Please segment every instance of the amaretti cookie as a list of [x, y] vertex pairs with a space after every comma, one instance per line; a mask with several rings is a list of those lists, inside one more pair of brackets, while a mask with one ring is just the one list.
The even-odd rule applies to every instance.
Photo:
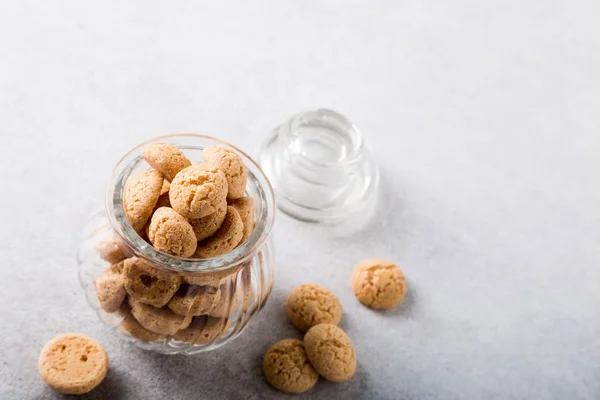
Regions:
[[182, 285], [177, 292], [169, 302], [168, 305], [169, 309], [178, 314], [184, 316], [192, 315], [193, 316], [197, 316], [209, 313], [219, 302], [221, 291], [217, 288], [209, 286]]
[[228, 187], [227, 199], [235, 199], [244, 196], [247, 180], [247, 175], [246, 168], [241, 158], [233, 151], [221, 146], [212, 145], [203, 149], [202, 154], [204, 162], [219, 168], [224, 172], [227, 179]]
[[220, 335], [224, 331], [227, 329], [227, 320], [224, 318], [216, 318], [204, 316], [196, 317], [189, 327], [179, 331], [175, 335], [175, 339], [183, 342], [187, 342], [197, 344], [206, 344], [212, 341]]
[[238, 211], [243, 224], [243, 234], [240, 243], [246, 241], [254, 229], [254, 203], [251, 197], [246, 196], [233, 200], [230, 205]]
[[129, 296], [139, 301], [157, 307], [164, 307], [177, 291], [181, 282], [181, 278], [175, 273], [158, 268], [139, 258], [134, 257], [124, 260], [123, 274], [125, 281], [125, 287]]
[[351, 378], [354, 374], [356, 370], [356, 356], [354, 347], [351, 341], [344, 331], [337, 326], [332, 324], [318, 324], [309, 329], [304, 338], [304, 344], [308, 358], [316, 371], [326, 379], [333, 382], [343, 382]]
[[97, 295], [101, 308], [108, 313], [115, 313], [120, 307], [127, 294], [124, 286], [123, 269], [123, 261], [120, 262], [112, 265], [99, 276], [95, 279], [94, 283]]
[[124, 245], [119, 243], [115, 237], [108, 239], [100, 241], [96, 246], [96, 250], [97, 250], [101, 258], [111, 264], [117, 263], [127, 258], [128, 254]]
[[152, 332], [167, 335], [173, 335], [179, 331], [179, 330], [187, 328], [191, 322], [192, 317], [187, 317], [176, 314], [166, 307], [158, 308], [140, 302], [130, 297], [128, 299], [132, 314], [142, 327]]
[[228, 206], [226, 216], [222, 224], [215, 234], [207, 239], [199, 243], [196, 251], [193, 257], [200, 258], [207, 258], [216, 257], [232, 250], [240, 243], [243, 235], [243, 224], [241, 218], [235, 208]]
[[222, 202], [218, 207], [216, 212], [201, 218], [193, 219], [188, 219], [195, 233], [197, 241], [201, 241], [209, 237], [214, 235], [223, 223], [227, 214], [227, 203], [224, 198]]
[[167, 207], [161, 207], [153, 213], [148, 230], [148, 237], [153, 246], [157, 249], [179, 257], [189, 257], [193, 255], [197, 247], [197, 243], [196, 236], [192, 227], [186, 219], [172, 209]]
[[150, 170], [132, 179], [125, 187], [123, 197], [123, 202], [125, 213], [130, 223], [134, 230], [139, 231], [142, 229], [150, 217], [159, 198], [164, 179], [162, 174], [155, 170]]
[[294, 326], [301, 331], [305, 332], [312, 326], [322, 323], [327, 323], [336, 325], [340, 322], [342, 313], [342, 307], [337, 297], [323, 286], [311, 283], [307, 283], [295, 288], [289, 295], [285, 304], [285, 308], [289, 319]]
[[193, 164], [179, 172], [172, 181], [169, 196], [173, 209], [186, 218], [200, 218], [215, 213], [226, 197], [228, 188], [225, 174], [219, 169], [213, 166], [206, 164]]
[[124, 302], [121, 307], [120, 311], [125, 317], [122, 321], [119, 328], [126, 332], [129, 336], [146, 342], [150, 342], [162, 339], [166, 337], [166, 335], [153, 332], [148, 330], [141, 325], [135, 318], [131, 312], [131, 308], [128, 303], [129, 302]]
[[390, 309], [395, 307], [404, 299], [406, 291], [406, 280], [401, 270], [393, 263], [387, 260], [375, 259], [371, 259], [363, 262], [358, 265], [353, 272], [351, 280], [351, 284], [356, 297], [362, 304], [375, 309]]
[[156, 170], [160, 172], [165, 176], [167, 180], [172, 181], [178, 172], [191, 165], [190, 160], [184, 155], [180, 149], [173, 145], [160, 142], [154, 142], [146, 145], [142, 150], [142, 155], [147, 162]]
[[60, 393], [78, 395], [88, 393], [102, 382], [106, 375], [108, 368], [108, 358], [105, 350], [98, 342], [84, 335], [77, 333], [67, 333], [58, 336], [47, 343], [41, 352], [38, 364], [40, 376], [53, 389]]
[[309, 361], [303, 344], [300, 340], [294, 339], [287, 339], [276, 343], [272, 347], [268, 349], [263, 361], [263, 371], [266, 379], [272, 386], [281, 391], [287, 393], [301, 393], [309, 391], [318, 381], [319, 375]]

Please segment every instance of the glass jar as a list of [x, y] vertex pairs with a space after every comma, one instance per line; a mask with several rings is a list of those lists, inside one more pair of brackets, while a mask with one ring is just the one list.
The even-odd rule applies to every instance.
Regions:
[[[84, 236], [77, 253], [80, 282], [85, 291], [87, 300], [103, 321], [128, 340], [143, 348], [166, 354], [195, 354], [217, 348], [236, 338], [267, 301], [274, 282], [274, 256], [270, 235], [274, 223], [275, 205], [272, 187], [257, 163], [236, 147], [212, 137], [194, 134], [180, 134], [158, 137], [135, 147], [124, 156], [115, 167], [106, 190], [105, 209], [92, 215], [85, 227]], [[141, 147], [155, 140], [174, 144], [193, 162], [201, 162], [201, 150], [210, 145], [221, 145], [235, 152], [243, 159], [249, 176], [245, 194], [253, 199], [255, 228], [246, 241], [228, 253], [208, 259], [179, 258], [157, 250], [143, 238], [144, 234], [134, 231], [125, 215], [123, 204], [124, 187], [130, 179], [151, 168], [141, 156]], [[164, 277], [179, 285], [175, 296], [161, 308], [143, 305], [149, 311], [148, 318], [163, 318], [157, 322], [158, 329], [147, 330], [148, 321], [142, 325], [131, 308], [132, 299], [127, 296], [121, 304], [101, 303], [96, 290], [98, 279], [108, 268], [122, 268], [121, 260], [127, 259], [140, 261], [157, 273], [140, 277], [142, 283], [150, 288]]]

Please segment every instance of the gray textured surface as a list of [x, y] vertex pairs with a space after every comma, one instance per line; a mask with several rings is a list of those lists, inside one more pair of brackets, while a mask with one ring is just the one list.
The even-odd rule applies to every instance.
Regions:
[[[275, 340], [299, 336], [285, 320], [281, 303], [292, 287], [310, 280], [332, 288], [345, 306], [343, 324], [356, 344], [360, 364], [355, 379], [339, 386], [321, 381], [306, 398], [424, 399], [600, 399], [600, 82], [599, 3], [590, 1], [437, 1], [428, 2], [354, 1], [191, 2], [0, 2], [0, 181], [2, 185], [0, 243], [0, 399], [58, 398], [37, 378], [37, 355], [45, 341], [64, 331], [82, 331], [104, 343], [112, 362], [108, 378], [89, 398], [141, 399], [160, 398], [279, 398], [261, 377], [261, 355]], [[357, 236], [342, 239], [279, 216], [275, 232], [278, 257], [276, 288], [264, 312], [256, 318], [244, 336], [225, 349], [194, 358], [160, 356], [134, 349], [104, 327], [86, 304], [78, 284], [74, 258], [78, 234], [89, 211], [100, 202], [111, 168], [126, 150], [148, 137], [171, 132], [202, 132], [220, 136], [253, 153], [266, 132], [294, 112], [317, 106], [328, 106], [347, 114], [364, 130], [369, 147], [377, 155], [385, 180], [386, 202], [377, 225]], [[396, 260], [408, 275], [409, 297], [400, 309], [384, 314], [358, 306], [347, 284], [353, 263], [371, 255]]]

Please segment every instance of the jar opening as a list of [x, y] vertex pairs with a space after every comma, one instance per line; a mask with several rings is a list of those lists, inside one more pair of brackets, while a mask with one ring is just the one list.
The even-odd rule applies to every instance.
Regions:
[[[275, 203], [273, 190], [269, 181], [257, 163], [245, 153], [233, 145], [212, 137], [198, 134], [174, 134], [154, 138], [137, 146], [128, 152], [119, 162], [114, 170], [106, 191], [106, 208], [112, 229], [132, 250], [136, 256], [143, 258], [150, 262], [172, 270], [193, 272], [226, 270], [251, 260], [267, 241], [273, 227], [275, 211]], [[140, 154], [141, 148], [147, 144], [156, 141], [162, 141], [173, 144], [185, 153], [192, 162], [198, 162], [201, 158], [201, 150], [210, 145], [218, 145], [226, 147], [236, 152], [242, 159], [246, 165], [248, 174], [247, 195], [253, 198], [255, 210], [255, 228], [246, 241], [231, 251], [220, 256], [206, 259], [184, 258], [174, 256], [156, 249], [149, 243], [140, 237], [138, 233], [134, 230], [126, 217], [123, 202], [124, 188], [130, 177], [143, 172], [150, 167]]]

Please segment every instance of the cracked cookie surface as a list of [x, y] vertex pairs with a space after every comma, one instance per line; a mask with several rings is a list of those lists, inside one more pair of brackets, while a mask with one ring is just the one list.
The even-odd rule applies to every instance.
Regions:
[[190, 223], [193, 229], [196, 236], [197, 241], [200, 241], [210, 237], [210, 236], [214, 235], [223, 223], [227, 214], [227, 203], [224, 198], [222, 202], [218, 207], [216, 212], [201, 218], [193, 219], [189, 219], [189, 223]]
[[192, 165], [180, 171], [172, 181], [169, 193], [170, 202], [174, 210], [186, 218], [199, 218], [215, 213], [226, 197], [228, 188], [225, 174], [219, 168], [206, 164], [192, 164]]
[[198, 243], [197, 249], [194, 255], [197, 258], [208, 258], [215, 257], [227, 253], [235, 248], [241, 242], [244, 227], [240, 216], [236, 209], [228, 205], [227, 209], [227, 213], [222, 224], [214, 235]]
[[326, 379], [333, 382], [343, 382], [351, 378], [354, 374], [356, 370], [356, 356], [354, 347], [351, 341], [344, 331], [336, 325], [328, 324], [319, 324], [309, 329], [304, 338], [304, 343], [307, 355], [315, 370]]
[[395, 307], [404, 299], [406, 291], [406, 280], [401, 270], [393, 263], [389, 261], [380, 259], [372, 259], [361, 262], [352, 273], [351, 284], [356, 297], [362, 304], [375, 309], [390, 309]]
[[328, 323], [337, 325], [340, 322], [342, 313], [342, 307], [337, 297], [323, 286], [311, 283], [307, 283], [295, 288], [288, 297], [285, 304], [285, 308], [289, 319], [294, 326], [301, 331], [305, 332], [313, 326], [322, 323]]
[[211, 145], [202, 150], [202, 154], [204, 162], [214, 166], [222, 170], [227, 178], [228, 188], [227, 198], [232, 200], [244, 196], [247, 180], [247, 175], [246, 168], [241, 158], [233, 151], [224, 147], [215, 145]]
[[[161, 142], [154, 142], [146, 145], [141, 152], [145, 160], [156, 170], [162, 173], [168, 181], [173, 180], [177, 173], [183, 169], [191, 165], [190, 161], [176, 146]], [[167, 191], [163, 189], [163, 193]]]
[[122, 261], [112, 265], [94, 280], [94, 284], [98, 300], [102, 309], [108, 313], [115, 313], [120, 307], [127, 294], [124, 286], [123, 269], [124, 262]]
[[195, 253], [197, 246], [197, 242], [194, 230], [187, 220], [171, 208], [165, 207], [161, 207], [154, 212], [151, 219], [147, 234], [150, 241], [155, 248], [170, 254], [181, 257], [189, 257]]
[[135, 256], [124, 261], [123, 276], [125, 280], [125, 288], [130, 297], [141, 302], [157, 307], [161, 307], [167, 304], [172, 297], [177, 291], [181, 282], [181, 278], [175, 273], [154, 267], [145, 261]]
[[157, 202], [160, 195], [164, 180], [163, 175], [159, 172], [155, 170], [150, 170], [132, 179], [125, 187], [123, 197], [123, 204], [125, 213], [130, 223], [135, 231], [140, 231], [144, 226], [150, 217]]
[[128, 300], [131, 308], [131, 313], [143, 328], [155, 333], [166, 335], [173, 335], [180, 330], [188, 327], [192, 321], [192, 317], [186, 317], [176, 314], [166, 307], [158, 308], [142, 303], [130, 297]]
[[253, 205], [254, 203], [251, 197], [246, 196], [233, 200], [230, 205], [235, 208], [238, 212], [242, 220], [243, 226], [243, 235], [240, 243], [246, 241], [254, 229], [254, 209]]
[[300, 340], [292, 339], [287, 339], [276, 343], [268, 349], [263, 361], [263, 370], [265, 377], [270, 384], [277, 389], [283, 392], [290, 393], [301, 393], [306, 392], [312, 388], [318, 380], [319, 375], [310, 362], [308, 358], [303, 344]]

